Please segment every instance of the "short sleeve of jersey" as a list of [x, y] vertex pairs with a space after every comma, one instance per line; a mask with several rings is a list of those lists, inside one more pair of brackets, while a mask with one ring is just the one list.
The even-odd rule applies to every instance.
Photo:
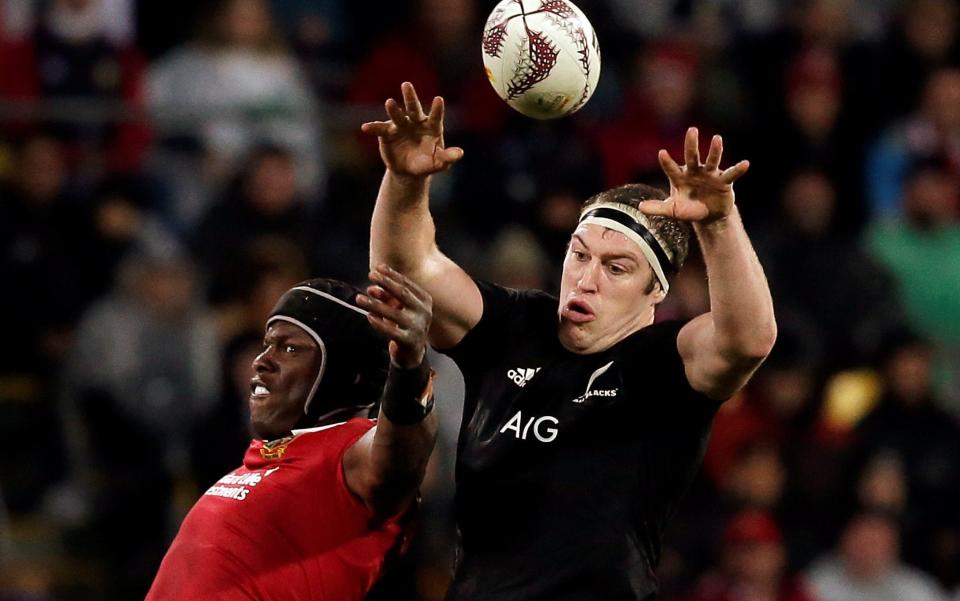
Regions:
[[541, 291], [508, 288], [475, 279], [483, 300], [483, 312], [480, 320], [456, 346], [441, 351], [453, 358], [464, 372], [480, 370], [498, 358], [498, 351], [512, 342], [514, 335], [518, 336], [537, 327], [555, 328], [556, 299]]
[[625, 383], [630, 390], [663, 391], [658, 397], [670, 400], [658, 405], [657, 412], [662, 419], [670, 421], [689, 421], [692, 416], [710, 420], [721, 404], [698, 392], [691, 387], [687, 378], [682, 358], [677, 347], [677, 335], [686, 322], [681, 320], [672, 320], [656, 323], [646, 327], [624, 340], [622, 350], [623, 356], [634, 358], [638, 362], [637, 369], [624, 370]]

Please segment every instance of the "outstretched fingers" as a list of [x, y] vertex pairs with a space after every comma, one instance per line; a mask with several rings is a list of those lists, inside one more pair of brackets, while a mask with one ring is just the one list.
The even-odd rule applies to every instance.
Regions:
[[361, 124], [361, 130], [363, 133], [380, 137], [384, 137], [393, 135], [398, 131], [396, 125], [391, 121], [374, 121]]
[[713, 171], [718, 169], [722, 157], [723, 147], [722, 137], [718, 135], [714, 135], [711, 140], [709, 151], [704, 165], [707, 171]]
[[404, 339], [405, 335], [405, 329], [391, 319], [382, 316], [371, 310], [367, 315], [367, 321], [376, 332], [391, 340]]
[[673, 199], [668, 198], [667, 200], [652, 200], [639, 202], [638, 209], [646, 215], [651, 216], [675, 217], [676, 205]]
[[658, 160], [663, 171], [672, 182], [681, 177], [683, 172], [681, 167], [676, 163], [667, 150], [661, 149], [658, 154]]
[[458, 161], [463, 157], [464, 153], [463, 149], [459, 147], [452, 147], [439, 150], [438, 155], [441, 161], [448, 167], [452, 164]]
[[720, 175], [721, 180], [726, 184], [731, 184], [733, 183], [748, 171], [750, 164], [748, 160], [743, 160], [733, 166], [723, 171]]
[[709, 216], [709, 207], [704, 203], [697, 201], [692, 201], [678, 202], [672, 197], [662, 201], [642, 201], [639, 206], [640, 211], [649, 216], [660, 216], [685, 221], [701, 221]]
[[366, 290], [366, 294], [358, 295], [357, 302], [362, 306], [372, 315], [382, 319], [385, 318], [399, 325], [407, 325], [409, 318], [404, 315], [402, 304], [395, 302], [389, 295], [377, 290], [377, 286], [369, 286]]
[[441, 131], [444, 123], [445, 105], [443, 98], [439, 96], [435, 96], [431, 104], [430, 111], [426, 125], [432, 130]]
[[[373, 285], [368, 287], [365, 294], [358, 295], [357, 300], [360, 306], [368, 310], [368, 321], [374, 329], [405, 349], [410, 350], [424, 347], [432, 315], [432, 298], [428, 293], [409, 278], [384, 264], [379, 264], [369, 274]], [[400, 346], [391, 345], [391, 356], [400, 351]]]
[[416, 122], [421, 122], [426, 120], [422, 107], [413, 85], [409, 82], [403, 82], [401, 85], [401, 92], [404, 102], [405, 109], [410, 119]]
[[392, 98], [388, 98], [385, 102], [385, 109], [392, 122], [399, 128], [401, 128], [409, 124], [409, 118], [396, 100]]
[[699, 133], [697, 127], [689, 127], [686, 133], [684, 148], [684, 155], [686, 167], [689, 169], [700, 167], [699, 138]]
[[372, 285], [367, 287], [366, 292], [368, 296], [381, 301], [395, 308], [402, 309], [403, 305], [397, 298], [390, 294], [384, 289], [378, 285]]
[[405, 275], [385, 264], [378, 264], [370, 274], [371, 280], [382, 287], [389, 293], [400, 300], [406, 306], [416, 305], [421, 306], [428, 305], [432, 302], [431, 295]]
[[386, 320], [401, 329], [408, 329], [414, 325], [415, 317], [402, 302], [398, 301], [394, 296], [387, 292], [379, 285], [367, 286], [366, 295], [358, 295], [357, 299], [358, 303], [369, 312], [370, 316], [376, 317], [382, 320]]

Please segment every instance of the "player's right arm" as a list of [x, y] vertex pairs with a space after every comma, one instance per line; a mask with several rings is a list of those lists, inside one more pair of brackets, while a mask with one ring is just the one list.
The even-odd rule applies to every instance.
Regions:
[[432, 301], [429, 294], [407, 277], [382, 265], [369, 274], [373, 283], [357, 300], [359, 305], [369, 311], [367, 318], [372, 328], [389, 339], [390, 369], [382, 397], [377, 424], [346, 451], [343, 460], [343, 471], [348, 488], [372, 510], [375, 516], [383, 518], [395, 515], [411, 502], [424, 476], [437, 433], [437, 416], [432, 411], [432, 375], [426, 355], [429, 326], [432, 318]]
[[429, 188], [431, 175], [446, 169], [463, 156], [461, 148], [445, 148], [443, 138], [443, 122], [444, 104], [441, 97], [434, 98], [428, 115], [424, 113], [412, 84], [404, 83], [401, 87], [403, 106], [391, 98], [384, 103], [389, 120], [362, 124], [362, 132], [378, 136], [380, 152], [386, 168], [372, 217], [370, 251], [371, 270], [380, 264], [387, 264], [410, 278], [425, 289], [433, 298], [433, 320], [430, 331], [430, 343], [440, 349], [453, 347], [479, 322], [483, 309], [482, 297], [475, 283], [465, 271], [440, 251], [436, 243], [434, 223], [429, 208]]

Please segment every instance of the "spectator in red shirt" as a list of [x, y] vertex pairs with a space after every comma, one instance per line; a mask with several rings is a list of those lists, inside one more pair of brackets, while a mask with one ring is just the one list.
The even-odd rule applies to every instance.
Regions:
[[[698, 95], [697, 85], [701, 57], [693, 47], [677, 43], [652, 44], [635, 58], [633, 83], [625, 94], [622, 116], [605, 128], [600, 135], [599, 143], [602, 153], [607, 187], [617, 186], [658, 173], [657, 152], [663, 148], [675, 155], [683, 150], [679, 144], [688, 123], [695, 122], [700, 126], [701, 140], [708, 140], [713, 132], [696, 118]], [[704, 146], [700, 152], [707, 152]]]
[[52, 110], [50, 115], [41, 114], [28, 120], [45, 122], [58, 136], [69, 142], [67, 149], [74, 164], [81, 159], [80, 153], [91, 147], [103, 152], [106, 169], [112, 171], [133, 171], [141, 165], [149, 145], [151, 133], [145, 122], [125, 113], [134, 112], [142, 107], [144, 99], [143, 79], [145, 63], [137, 48], [131, 45], [121, 46], [110, 40], [96, 0], [56, 0], [44, 14], [28, 39], [0, 41], [0, 100], [21, 101], [80, 101], [92, 103], [88, 107], [104, 111], [104, 118], [86, 122], [77, 120], [75, 112], [56, 102], [40, 107]]
[[748, 510], [735, 515], [728, 523], [724, 534], [725, 550], [723, 554], [723, 566], [720, 572], [706, 576], [699, 584], [689, 601], [818, 601], [807, 590], [804, 584], [797, 579], [786, 575], [786, 563], [781, 530], [769, 514], [760, 511]]

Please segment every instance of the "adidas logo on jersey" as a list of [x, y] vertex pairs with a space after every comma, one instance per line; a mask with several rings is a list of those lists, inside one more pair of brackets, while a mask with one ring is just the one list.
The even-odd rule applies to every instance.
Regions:
[[524, 368], [510, 369], [507, 373], [508, 378], [518, 386], [522, 388], [542, 369], [538, 367], [536, 368]]

